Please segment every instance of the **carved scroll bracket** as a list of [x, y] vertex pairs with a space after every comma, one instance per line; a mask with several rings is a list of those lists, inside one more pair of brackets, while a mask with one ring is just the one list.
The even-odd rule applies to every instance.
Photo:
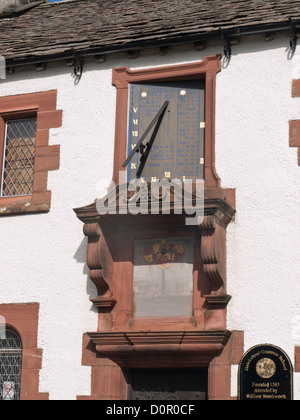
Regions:
[[209, 278], [211, 286], [211, 294], [205, 296], [206, 302], [206, 307], [209, 309], [214, 309], [225, 308], [232, 297], [226, 294], [226, 224], [220, 223], [220, 219], [214, 215], [210, 215], [205, 217], [202, 223], [199, 227], [201, 231], [201, 257], [203, 262], [204, 272]]
[[87, 256], [87, 264], [90, 270], [89, 273], [90, 278], [97, 288], [98, 296], [96, 299], [91, 299], [94, 305], [103, 311], [103, 312], [112, 310], [116, 303], [116, 299], [114, 297], [111, 285], [113, 270], [113, 260], [101, 229], [99, 223], [85, 223], [83, 229], [84, 235], [88, 237]]

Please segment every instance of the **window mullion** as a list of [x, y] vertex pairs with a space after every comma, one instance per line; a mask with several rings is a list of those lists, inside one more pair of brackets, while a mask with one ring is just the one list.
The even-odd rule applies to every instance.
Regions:
[[7, 138], [7, 125], [5, 122], [4, 138], [2, 154], [2, 167], [1, 180], [0, 197], [3, 197], [3, 189], [4, 181], [5, 163], [6, 156]]

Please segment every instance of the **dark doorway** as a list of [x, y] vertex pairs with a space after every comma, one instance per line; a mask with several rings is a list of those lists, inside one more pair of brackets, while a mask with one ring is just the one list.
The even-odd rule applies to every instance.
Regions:
[[129, 386], [128, 399], [131, 400], [207, 400], [208, 377], [208, 373], [207, 369], [199, 370], [182, 370], [178, 369], [168, 370], [134, 370], [134, 369], [129, 372]]

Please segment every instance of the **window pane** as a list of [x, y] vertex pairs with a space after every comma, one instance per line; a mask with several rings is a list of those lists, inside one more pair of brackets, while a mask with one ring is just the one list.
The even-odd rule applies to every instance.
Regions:
[[35, 151], [36, 129], [36, 118], [19, 119], [6, 122], [6, 134], [4, 156], [3, 171], [1, 185], [1, 197], [28, 195], [32, 193]]
[[7, 330], [5, 339], [0, 339], [0, 400], [20, 400], [21, 371], [22, 367], [22, 346], [20, 338], [17, 333], [11, 330]]

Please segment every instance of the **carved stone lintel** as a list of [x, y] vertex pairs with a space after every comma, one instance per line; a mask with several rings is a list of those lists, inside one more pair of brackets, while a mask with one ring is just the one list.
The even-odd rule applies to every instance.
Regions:
[[87, 264], [90, 270], [89, 274], [92, 281], [97, 286], [98, 298], [90, 300], [99, 308], [105, 310], [113, 308], [116, 302], [113, 296], [113, 293], [111, 289], [111, 282], [113, 271], [113, 261], [103, 234], [98, 223], [89, 223], [84, 225], [84, 234], [88, 237], [87, 258]]
[[178, 331], [124, 332], [88, 333], [97, 351], [101, 355], [107, 357], [122, 367], [131, 368], [166, 368], [170, 367], [174, 368], [174, 363], [177, 368], [207, 367], [213, 358], [221, 354], [231, 335], [230, 331], [224, 330], [218, 330], [214, 331]]

